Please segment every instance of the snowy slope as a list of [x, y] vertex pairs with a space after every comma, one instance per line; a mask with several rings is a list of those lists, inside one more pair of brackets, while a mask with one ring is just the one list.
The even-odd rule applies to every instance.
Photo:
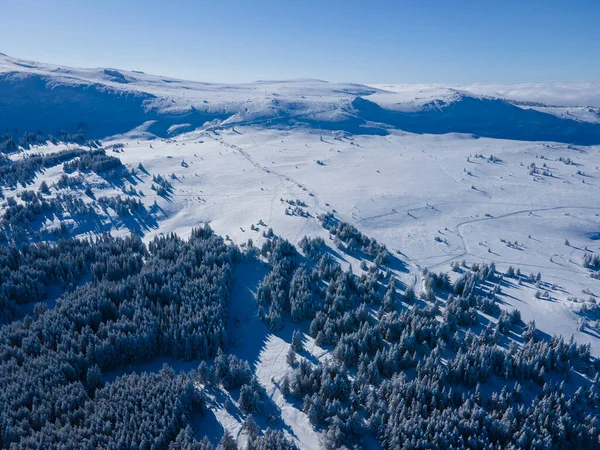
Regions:
[[560, 83], [521, 83], [498, 85], [477, 84], [465, 85], [447, 85], [382, 84], [370, 85], [381, 90], [369, 97], [380, 104], [386, 104], [388, 108], [407, 111], [419, 111], [425, 104], [440, 100], [449, 101], [456, 101], [460, 95], [471, 95], [479, 98], [500, 99], [525, 109], [531, 109], [565, 119], [596, 123], [600, 122], [600, 82], [582, 82]]
[[[150, 208], [155, 200], [160, 207], [157, 229], [147, 231], [147, 240], [157, 233], [175, 232], [186, 236], [191, 228], [207, 221], [219, 233], [239, 244], [249, 239], [260, 242], [264, 230], [269, 227], [295, 244], [306, 234], [328, 236], [314, 217], [321, 213], [334, 210], [338, 216], [402, 254], [415, 270], [398, 276], [411, 284], [419, 269], [447, 270], [451, 262], [495, 262], [502, 270], [513, 264], [525, 273], [541, 271], [544, 277], [565, 290], [556, 293], [556, 302], [540, 301], [522, 287], [508, 303], [521, 309], [526, 318], [535, 318], [540, 328], [553, 329], [592, 342], [596, 352], [600, 351], [600, 342], [577, 330], [578, 315], [569, 311], [579, 306], [567, 300], [571, 297], [588, 298], [580, 292], [587, 287], [600, 294], [598, 281], [590, 278], [580, 262], [585, 250], [600, 251], [597, 238], [600, 222], [600, 168], [599, 147], [575, 147], [568, 145], [486, 139], [454, 134], [438, 136], [397, 133], [386, 136], [352, 136], [337, 139], [334, 133], [306, 130], [276, 130], [252, 127], [238, 127], [228, 130], [187, 133], [175, 139], [146, 141], [121, 138], [106, 143], [126, 145], [118, 157], [131, 168], [141, 162], [150, 175], [140, 174], [135, 188], [144, 194], [142, 201]], [[166, 200], [151, 190], [152, 175], [173, 176], [174, 194]], [[288, 200], [304, 200], [312, 217], [287, 216]], [[41, 175], [29, 189], [36, 188], [43, 179], [52, 185], [62, 173], [59, 166]], [[126, 189], [105, 188], [100, 180], [92, 180], [101, 195], [123, 195]], [[531, 174], [530, 164], [547, 169], [551, 175]], [[38, 147], [29, 152], [54, 151], [53, 147]], [[570, 166], [558, 161], [571, 159]], [[444, 242], [433, 240], [438, 235]], [[506, 243], [517, 241], [516, 247]]]
[[[113, 154], [131, 169], [144, 168], [123, 184], [110, 184], [94, 173], [84, 175], [95, 196], [124, 196], [134, 187], [141, 202], [154, 213], [155, 222], [137, 231], [146, 239], [172, 231], [184, 236], [204, 222], [234, 243], [263, 242], [263, 231], [269, 228], [296, 245], [304, 235], [321, 236], [335, 246], [315, 216], [330, 211], [386, 245], [407, 267], [393, 267], [396, 278], [419, 291], [422, 270], [448, 271], [452, 263], [494, 262], [502, 273], [510, 264], [525, 274], [541, 272], [546, 298], [537, 298], [534, 286], [506, 283], [501, 298], [504, 307], [521, 309], [524, 321], [535, 320], [539, 330], [591, 343], [593, 354], [600, 355], [600, 324], [581, 307], [600, 295], [600, 281], [591, 278], [580, 262], [587, 251], [600, 252], [600, 136], [595, 83], [544, 85], [542, 92], [533, 85], [507, 86], [434, 86], [333, 84], [315, 80], [219, 85], [177, 80], [111, 69], [73, 69], [0, 57], [0, 123], [26, 130], [68, 127], [84, 121], [91, 137], [102, 138], [105, 148], [118, 144]], [[232, 352], [252, 362], [273, 408], [281, 409], [282, 426], [301, 448], [317, 448], [319, 437], [304, 413], [287, 403], [276, 386], [288, 369], [285, 361], [291, 330], [273, 334], [256, 318], [252, 290], [264, 274], [263, 268], [252, 268], [236, 279], [232, 309], [241, 326], [231, 326]], [[132, 230], [108, 209], [95, 230], [66, 215], [41, 225], [54, 228], [63, 220], [79, 235], [109, 231], [120, 235]], [[90, 202], [82, 190], [55, 188], [63, 172], [61, 165], [42, 171], [30, 185], [4, 188], [4, 197], [15, 197], [27, 189], [37, 190], [44, 180], [53, 194], [70, 190]], [[213, 407], [213, 419], [240, 439], [241, 422], [221, 407]], [[15, 161], [32, 154], [57, 152], [73, 144], [37, 146], [10, 156]], [[159, 195], [152, 189], [154, 176], [165, 175], [174, 186], [170, 195]], [[325, 361], [329, 354], [308, 338], [307, 357]], [[290, 201], [304, 201], [306, 217], [291, 213]], [[339, 261], [360, 273], [359, 261], [345, 254]], [[581, 332], [581, 318], [589, 320]], [[211, 399], [218, 405], [217, 391]]]
[[[584, 119], [589, 116], [523, 108], [514, 105], [503, 98], [516, 92], [478, 86], [453, 87], [410, 85], [388, 85], [373, 87], [348, 83], [329, 83], [317, 80], [274, 81], [232, 85], [211, 84], [178, 80], [112, 69], [77, 69], [19, 60], [0, 54], [0, 120], [6, 129], [21, 131], [40, 130], [46, 134], [83, 129], [88, 138], [102, 138], [135, 130], [138, 135], [146, 131], [164, 137], [201, 127], [258, 124], [270, 126], [305, 127], [362, 134], [385, 135], [393, 128], [411, 132], [441, 134], [451, 132], [467, 133], [482, 136], [526, 140], [547, 140], [586, 145], [600, 143], [600, 123]], [[556, 100], [564, 99], [570, 105], [587, 97], [563, 94], [564, 86], [560, 84]], [[585, 92], [593, 90], [596, 84], [585, 84], [580, 89]], [[514, 100], [527, 100], [525, 87]]]
[[[536, 298], [534, 285], [507, 283], [500, 298], [502, 306], [521, 310], [524, 321], [535, 320], [538, 328], [549, 334], [574, 335], [578, 342], [591, 344], [593, 354], [600, 355], [600, 335], [595, 318], [589, 318], [583, 332], [578, 324], [586, 315], [582, 308], [591, 296], [600, 296], [600, 282], [589, 277], [581, 262], [586, 251], [600, 252], [598, 233], [600, 229], [600, 148], [470, 137], [461, 134], [423, 135], [395, 132], [387, 136], [360, 135], [339, 137], [336, 133], [302, 129], [281, 130], [252, 126], [239, 126], [232, 129], [186, 133], [172, 139], [145, 140], [127, 137], [106, 141], [106, 145], [123, 144], [123, 150], [115, 154], [131, 169], [142, 163], [148, 174], [140, 173], [132, 186], [144, 195], [140, 199], [149, 209], [157, 202], [156, 226], [143, 231], [147, 241], [157, 234], [172, 232], [187, 236], [192, 228], [206, 222], [218, 233], [240, 244], [252, 239], [256, 245], [263, 241], [262, 232], [269, 228], [296, 245], [304, 235], [321, 236], [335, 248], [315, 216], [328, 210], [381, 242], [408, 265], [393, 269], [398, 279], [420, 291], [421, 270], [448, 271], [451, 263], [494, 262], [502, 273], [511, 265], [526, 274], [542, 272], [543, 291], [549, 291], [549, 298]], [[251, 289], [257, 284], [263, 273], [246, 270], [244, 279], [237, 278], [232, 309], [242, 326], [232, 328], [233, 353], [254, 362], [257, 376], [301, 448], [317, 448], [318, 439], [303, 413], [285, 402], [276, 386], [288, 369], [285, 358], [289, 345], [289, 326], [281, 333], [273, 334], [256, 318]], [[108, 186], [98, 176], [90, 175], [87, 181], [92, 184], [95, 196], [124, 196], [130, 186]], [[238, 436], [242, 423], [222, 408], [214, 408], [215, 421]], [[151, 188], [154, 174], [169, 177], [175, 189], [169, 197], [158, 196]], [[101, 230], [112, 229], [115, 234], [126, 234], [131, 230], [110, 211]], [[62, 173], [60, 165], [39, 176], [27, 189], [37, 189], [42, 180], [53, 186]], [[289, 199], [305, 201], [309, 217], [286, 214]], [[327, 352], [309, 343], [310, 356], [326, 360]], [[359, 271], [359, 261], [346, 254], [340, 262]], [[531, 174], [530, 164], [547, 168], [553, 175]], [[32, 148], [27, 153], [57, 151], [61, 146]], [[5, 196], [12, 196], [25, 188], [4, 189]], [[565, 164], [558, 159], [571, 159], [572, 164]], [[77, 225], [64, 216], [61, 220]]]
[[96, 138], [128, 131], [148, 121], [159, 121], [150, 130], [165, 137], [173, 125], [189, 125], [178, 130], [195, 127], [216, 119], [236, 123], [282, 120], [309, 115], [314, 118], [336, 121], [347, 99], [376, 92], [374, 88], [352, 84], [331, 84], [317, 80], [276, 81], [234, 85], [211, 84], [178, 80], [112, 69], [76, 69], [18, 60], [0, 54], [0, 119], [6, 128], [40, 129], [46, 133], [54, 133], [62, 127], [70, 131], [81, 121], [88, 126], [88, 137]]
[[[92, 108], [108, 129], [128, 113], [106, 114], [105, 104], [87, 104], [99, 94], [122, 107], [125, 98], [143, 105], [139, 121], [153, 117], [167, 134], [178, 135], [175, 139], [155, 139], [153, 134], [126, 129], [134, 123], [118, 124], [125, 133], [104, 142], [125, 144], [118, 157], [132, 168], [141, 162], [151, 175], [141, 175], [136, 188], [145, 194], [143, 200], [149, 207], [156, 198], [161, 208], [157, 229], [148, 233], [175, 231], [184, 234], [206, 220], [220, 233], [239, 243], [251, 238], [260, 241], [262, 232], [249, 229], [261, 221], [295, 243], [305, 234], [327, 235], [314, 218], [319, 213], [336, 210], [341, 217], [405, 255], [413, 267], [445, 268], [454, 260], [493, 261], [500, 265], [517, 264], [552, 275], [556, 281], [571, 284], [561, 299], [581, 295], [581, 287], [594, 282], [580, 266], [581, 248], [594, 249], [597, 242], [589, 239], [598, 233], [598, 147], [576, 147], [564, 144], [498, 139], [526, 127], [519, 112], [532, 112], [556, 124], [585, 125], [593, 137], [596, 123], [558, 119], [557, 113], [575, 109], [552, 106], [553, 114], [541, 113], [551, 107], [518, 106], [486, 96], [521, 92], [519, 99], [541, 100], [535, 85], [518, 85], [502, 91], [497, 87], [470, 86], [380, 85], [374, 88], [352, 84], [332, 84], [320, 81], [261, 82], [230, 86], [175, 80], [138, 73], [105, 69], [73, 69], [1, 57], [2, 95], [5, 117], [15, 116], [21, 101], [26, 112], [32, 107], [16, 88], [18, 81], [38, 77], [44, 81], [39, 89], [63, 99], [60, 89], [77, 89], [81, 97], [68, 98], [85, 111], [76, 111], [74, 121]], [[580, 85], [556, 84], [556, 96], [543, 98], [554, 103], [570, 98], [593, 98], [594, 82]], [[153, 174], [174, 175], [175, 192], [168, 202], [150, 190]], [[308, 203], [312, 218], [285, 215], [287, 200], [299, 198]], [[564, 303], [562, 314], [565, 334], [576, 332], [578, 316], [569, 312], [575, 306]], [[214, 120], [195, 131], [173, 125], [193, 115]], [[496, 139], [478, 139], [468, 135], [468, 125], [484, 117], [478, 126], [486, 128]], [[547, 131], [553, 136], [579, 138], [581, 129], [558, 126]], [[549, 306], [528, 298], [520, 308], [531, 308], [531, 318]], [[530, 175], [530, 164], [547, 165], [553, 176]], [[59, 166], [35, 180], [33, 188], [44, 180], [50, 183], [61, 174]], [[120, 192], [96, 179], [90, 181], [106, 194], [115, 195]], [[499, 239], [527, 243], [518, 251], [504, 245]], [[27, 114], [29, 129], [38, 129], [36, 115]], [[30, 152], [56, 151], [63, 147], [32, 148]], [[448, 243], [441, 245], [432, 238], [440, 233]], [[572, 166], [557, 162], [558, 158], [572, 158]], [[30, 100], [38, 102], [37, 92], [29, 92]], [[552, 85], [544, 84], [544, 95], [552, 91]], [[499, 160], [494, 164], [487, 160], [491, 154]], [[534, 237], [542, 232], [545, 238], [539, 242]], [[578, 96], [566, 96], [565, 92], [577, 91]], [[563, 243], [567, 238], [574, 246], [566, 247]]]

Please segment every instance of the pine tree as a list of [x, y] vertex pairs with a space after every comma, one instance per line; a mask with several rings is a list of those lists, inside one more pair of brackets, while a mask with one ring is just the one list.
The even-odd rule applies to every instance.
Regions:
[[295, 330], [293, 333], [292, 337], [291, 348], [297, 353], [304, 351], [304, 345], [303, 334], [299, 330]]
[[252, 414], [249, 414], [244, 423], [242, 429], [247, 435], [250, 442], [254, 441], [258, 437], [260, 430]]
[[94, 394], [97, 388], [101, 387], [102, 383], [102, 374], [97, 364], [95, 364], [88, 368], [86, 378], [86, 383], [88, 390], [92, 396]]
[[415, 292], [412, 287], [408, 287], [405, 292], [404, 298], [405, 296], [405, 301], [410, 304], [414, 303], [416, 296]]
[[289, 396], [291, 392], [290, 388], [290, 384], [289, 380], [287, 376], [284, 376], [284, 377], [281, 383], [281, 389], [280, 387], [281, 392], [284, 397], [288, 397]]
[[223, 435], [217, 447], [217, 450], [237, 450], [237, 445], [233, 437], [229, 431], [225, 430]]
[[384, 312], [391, 312], [396, 310], [396, 306], [395, 295], [396, 292], [395, 287], [395, 278], [391, 277], [386, 290], [383, 301], [382, 308]]
[[293, 367], [297, 364], [297, 362], [296, 353], [292, 347], [291, 346], [286, 356], [286, 360], [287, 364]]

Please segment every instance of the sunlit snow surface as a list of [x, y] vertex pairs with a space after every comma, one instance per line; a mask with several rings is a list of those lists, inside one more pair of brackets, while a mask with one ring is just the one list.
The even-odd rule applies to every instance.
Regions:
[[[157, 226], [144, 231], [146, 241], [158, 234], [172, 232], [187, 236], [192, 227], [208, 222], [216, 232], [240, 244], [250, 239], [259, 244], [266, 228], [296, 244], [304, 235], [329, 237], [315, 216], [330, 211], [384, 244], [408, 266], [395, 268], [399, 279], [419, 290], [421, 270], [449, 271], [451, 262], [494, 262], [501, 272], [511, 265], [527, 274], [540, 272], [550, 298], [536, 299], [534, 286], [513, 284], [503, 288], [502, 307], [520, 309], [525, 321], [535, 319], [538, 329], [550, 334], [574, 335], [578, 342], [591, 342], [593, 354], [600, 355], [600, 339], [594, 321], [578, 332], [581, 304], [572, 300], [600, 296], [600, 281], [592, 279], [581, 263], [585, 251], [600, 252], [600, 133], [598, 83], [485, 86], [442, 86], [329, 84], [315, 79], [227, 86], [181, 81], [130, 72], [101, 69], [81, 70], [25, 62], [4, 57], [0, 59], [0, 116], [20, 127], [69, 126], [83, 113], [88, 128], [108, 146], [123, 143], [123, 151], [113, 154], [132, 169], [142, 163], [147, 173], [138, 172], [134, 186], [146, 206], [158, 205]], [[287, 369], [285, 358], [289, 341], [270, 333], [253, 312], [252, 289], [263, 274], [249, 270], [234, 288], [234, 308], [241, 325], [231, 327], [234, 352], [256, 364], [256, 372], [274, 406], [281, 409], [284, 427], [302, 448], [314, 448], [319, 439], [305, 415], [286, 403], [275, 387]], [[96, 195], [123, 195], [121, 188], [108, 185], [95, 175], [86, 175]], [[161, 198], [151, 188], [153, 175], [168, 176], [174, 187], [172, 194]], [[222, 408], [213, 408], [214, 419], [236, 435], [241, 425]], [[52, 184], [63, 172], [59, 165], [39, 175], [27, 189], [36, 189], [42, 181]], [[287, 200], [303, 200], [311, 217], [286, 215]], [[63, 145], [37, 147], [11, 157], [16, 160], [28, 154], [64, 150]], [[32, 89], [56, 103], [35, 110], [36, 95], [22, 95]], [[118, 234], [130, 230], [107, 217], [107, 228]], [[315, 358], [328, 358], [310, 339], [306, 347]], [[344, 255], [341, 263], [358, 271], [360, 262]], [[4, 189], [5, 196], [12, 196], [25, 188]], [[532, 174], [531, 163], [548, 174]], [[107, 121], [103, 104], [116, 116]], [[468, 132], [474, 124], [486, 133]], [[549, 136], [555, 139], [535, 141], [534, 136]], [[94, 98], [101, 103], [84, 106]], [[80, 109], [71, 110], [74, 101]]]

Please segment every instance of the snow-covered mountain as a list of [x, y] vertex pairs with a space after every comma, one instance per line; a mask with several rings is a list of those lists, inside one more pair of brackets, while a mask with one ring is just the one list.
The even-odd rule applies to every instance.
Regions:
[[[456, 86], [384, 85], [375, 87], [346, 83], [329, 83], [317, 80], [272, 81], [233, 85], [199, 83], [148, 75], [138, 72], [109, 69], [77, 69], [19, 60], [0, 54], [0, 121], [5, 129], [40, 130], [47, 134], [55, 134], [62, 130], [72, 132], [83, 126], [88, 138], [101, 138], [130, 131], [147, 132], [164, 137], [204, 126], [208, 123], [228, 126], [237, 125], [261, 124], [269, 126], [299, 126], [352, 133], [385, 135], [392, 129], [400, 129], [408, 132], [441, 134], [451, 132], [467, 133], [479, 136], [526, 140], [547, 140], [586, 145], [600, 143], [600, 118], [598, 111], [597, 84], [545, 85], [542, 92], [533, 85], [507, 86], [503, 89], [497, 86]], [[539, 102], [540, 98], [550, 103], [550, 108]], [[549, 94], [556, 88], [556, 96]]]
[[112, 448], [151, 436], [165, 448], [211, 448], [203, 439], [258, 448], [285, 448], [283, 438], [300, 448], [399, 448], [401, 442], [449, 444], [488, 442], [497, 447], [531, 448], [543, 442], [578, 442], [585, 449], [598, 443], [598, 366], [600, 351], [600, 133], [598, 83], [555, 83], [494, 86], [366, 85], [309, 80], [265, 81], [235, 85], [199, 83], [113, 69], [76, 69], [20, 60], [0, 55], [0, 375], [7, 388], [0, 391], [0, 446], [57, 442]]

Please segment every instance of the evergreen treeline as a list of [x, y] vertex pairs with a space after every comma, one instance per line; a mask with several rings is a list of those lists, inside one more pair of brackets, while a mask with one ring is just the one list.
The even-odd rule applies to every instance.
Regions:
[[76, 132], [59, 131], [58, 136], [46, 135], [40, 130], [36, 133], [30, 132], [25, 132], [19, 137], [17, 133], [6, 133], [0, 136], [0, 153], [10, 154], [19, 150], [19, 147], [27, 149], [34, 145], [45, 145], [49, 142], [55, 145], [61, 142], [66, 143], [72, 143], [89, 146], [91, 149], [99, 146], [100, 142], [96, 140], [86, 140], [84, 133], [80, 129]]
[[375, 240], [365, 235], [356, 228], [350, 224], [339, 220], [331, 213], [327, 213], [318, 217], [324, 228], [328, 230], [333, 237], [336, 243], [339, 241], [343, 242], [351, 252], [360, 251], [373, 259], [377, 266], [388, 263], [390, 255], [386, 247]]
[[75, 170], [84, 171], [90, 170], [97, 173], [101, 173], [109, 170], [113, 170], [122, 167], [122, 164], [119, 158], [113, 156], [107, 155], [103, 149], [96, 149], [82, 154], [78, 159], [67, 162], [62, 165], [65, 172], [70, 172]]
[[[26, 185], [34, 180], [38, 173], [46, 169], [84, 155], [90, 151], [80, 148], [75, 149], [69, 149], [54, 153], [29, 155], [21, 159], [15, 161], [7, 160], [7, 164], [0, 166], [0, 185], [9, 186], [15, 186], [18, 184]], [[105, 152], [102, 150], [94, 150], [97, 151]]]
[[318, 260], [321, 254], [326, 247], [324, 239], [320, 237], [310, 238], [311, 237], [304, 236], [299, 242], [299, 246], [302, 251], [306, 257], [312, 260]]
[[[81, 174], [69, 176], [64, 172], [53, 185], [53, 193], [45, 180], [41, 182], [37, 192], [32, 190], [21, 190], [16, 197], [7, 196], [0, 218], [0, 242], [20, 243], [40, 241], [68, 235], [69, 230], [63, 219], [68, 218], [80, 223], [80, 226], [98, 230], [102, 220], [97, 211], [98, 207], [106, 211], [108, 207], [113, 209], [119, 217], [133, 216], [134, 220], [124, 224], [132, 231], [136, 231], [157, 225], [151, 213], [137, 197], [137, 192], [124, 190], [127, 196], [101, 197], [96, 199], [88, 184], [84, 189], [90, 200], [86, 203], [81, 196], [69, 191], [62, 191], [63, 188], [83, 189], [84, 179]], [[93, 171], [107, 178], [115, 176], [123, 177], [130, 175], [118, 158], [106, 155], [105, 150], [101, 148], [89, 150], [78, 148], [45, 155], [31, 155], [15, 162], [10, 161], [4, 166], [0, 166], [0, 185], [14, 186], [18, 183], [25, 185], [33, 181], [39, 172], [62, 163], [65, 171]], [[43, 229], [44, 222], [58, 218], [61, 224], [53, 229]], [[0, 188], [0, 198], [3, 195]], [[23, 202], [18, 202], [19, 197]], [[50, 232], [53, 236], [43, 231]]]
[[[33, 242], [41, 240], [45, 237], [39, 232], [44, 216], [63, 218], [65, 216], [72, 218], [80, 218], [87, 215], [90, 220], [97, 216], [92, 204], [86, 204], [82, 197], [67, 193], [58, 193], [52, 197], [47, 197], [39, 192], [24, 196], [26, 203], [17, 203], [13, 197], [8, 198], [3, 211], [0, 215], [0, 242], [11, 242], [15, 243]], [[66, 226], [62, 221], [60, 227], [54, 231], [61, 235], [67, 232]]]
[[[147, 247], [135, 236], [124, 239], [107, 236], [95, 242], [69, 241], [53, 244], [39, 244], [2, 250], [2, 290], [6, 302], [23, 302], [31, 292], [31, 300], [43, 298], [45, 288], [53, 282], [72, 283], [88, 272], [92, 280], [61, 296], [53, 310], [39, 307], [22, 321], [4, 324], [0, 330], [0, 447], [59, 448], [78, 448], [87, 442], [89, 447], [112, 448], [167, 448], [187, 423], [191, 409], [198, 401], [189, 381], [169, 374], [126, 376], [102, 387], [102, 375], [105, 371], [167, 355], [188, 360], [212, 357], [226, 344], [226, 304], [230, 293], [231, 269], [237, 250], [228, 246], [207, 227], [193, 230], [188, 241], [171, 235], [154, 239]], [[18, 281], [21, 276], [29, 280], [24, 287]]]
[[165, 196], [170, 194], [173, 190], [173, 186], [166, 178], [161, 175], [153, 175], [153, 183], [157, 184], [152, 184], [151, 189], [155, 191], [159, 196]]
[[272, 268], [260, 284], [257, 291], [258, 316], [268, 324], [272, 331], [280, 331], [283, 327], [283, 320], [284, 314], [289, 314], [293, 322], [299, 322], [313, 317], [317, 309], [318, 299], [313, 295], [314, 283], [309, 277], [309, 273], [305, 265], [297, 263], [300, 257], [295, 247], [286, 240], [274, 238], [266, 241], [261, 250], [261, 254], [267, 258]]
[[0, 135], [0, 153], [4, 154], [7, 153], [12, 153], [18, 150], [18, 146], [13, 136], [9, 134]]
[[97, 199], [97, 203], [104, 209], [108, 207], [112, 208], [120, 217], [137, 214], [147, 218], [150, 214], [144, 205], [139, 199], [128, 197], [123, 198], [119, 195], [112, 197], [108, 197], [104, 196]]
[[[561, 338], [542, 339], [532, 323], [523, 326], [518, 311], [501, 311], [495, 299], [499, 277], [493, 265], [475, 265], [452, 283], [446, 274], [424, 273], [427, 303], [417, 305], [413, 294], [397, 292], [392, 277], [384, 289], [372, 271], [359, 277], [343, 271], [325, 254], [313, 269], [314, 276], [327, 281], [320, 291], [324, 301], [310, 325], [309, 333], [319, 345], [333, 346], [332, 361], [315, 365], [302, 358], [294, 371], [282, 380], [281, 393], [298, 401], [314, 426], [326, 428], [326, 446], [330, 448], [353, 447], [366, 434], [372, 434], [385, 449], [473, 448], [478, 449], [598, 448], [600, 440], [598, 363], [591, 360], [589, 344], [581, 346]], [[435, 293], [448, 295], [446, 303], [438, 301]], [[287, 361], [296, 366], [295, 356]]]
[[[176, 442], [182, 429], [188, 425], [193, 411], [203, 407], [203, 400], [199, 391], [194, 387], [191, 378], [184, 376], [175, 376], [171, 369], [165, 368], [157, 374], [133, 374], [121, 376], [114, 382], [104, 386], [91, 388], [89, 381], [76, 394], [80, 395], [81, 406], [70, 413], [70, 420], [65, 420], [64, 415], [53, 420], [38, 424], [33, 431], [19, 442], [19, 448], [41, 449], [60, 448], [146, 449], [167, 449]], [[72, 405], [62, 404], [61, 406], [68, 409]]]
[[[523, 324], [519, 312], [501, 310], [497, 299], [504, 278], [491, 263], [457, 268], [458, 276], [424, 271], [422, 294], [418, 299], [411, 287], [399, 292], [393, 277], [373, 265], [358, 277], [335, 262], [321, 238], [300, 240], [305, 260], [291, 243], [270, 234], [259, 252], [272, 268], [257, 288], [257, 314], [275, 331], [282, 329], [284, 321], [310, 321], [308, 332], [319, 346], [329, 346], [332, 352], [324, 363], [304, 358], [303, 334], [294, 331], [287, 360], [293, 368], [281, 381], [280, 391], [306, 413], [311, 423], [325, 434], [324, 445], [330, 448], [357, 447], [367, 434], [387, 449], [547, 449], [594, 449], [600, 446], [599, 362], [591, 357], [589, 345], [542, 336], [533, 323]], [[187, 241], [171, 234], [144, 244], [139, 237], [116, 238], [108, 235], [92, 240], [63, 239], [58, 242], [0, 246], [0, 421], [0, 448], [101, 448], [212, 449], [208, 440], [196, 441], [190, 426], [192, 414], [204, 410], [204, 389], [239, 390], [238, 407], [247, 418], [244, 428], [249, 449], [295, 449], [281, 431], [259, 430], [251, 415], [262, 413], [266, 395], [247, 362], [226, 354], [227, 302], [231, 291], [232, 267], [241, 252], [205, 227], [193, 230]], [[9, 198], [1, 220], [14, 235], [47, 208], [86, 209], [70, 197], [45, 198], [42, 192], [22, 191], [23, 205]], [[197, 372], [176, 376], [168, 367], [155, 374], [129, 374], [107, 383], [105, 373], [125, 366], [152, 360], [159, 356], [202, 361]], [[389, 257], [386, 248], [353, 227], [330, 217], [323, 219], [334, 238], [382, 263]], [[138, 212], [139, 202], [117, 197], [97, 199], [99, 203], [124, 215]], [[64, 292], [52, 309], [42, 302], [58, 286]], [[226, 431], [217, 448], [235, 448], [235, 439]], [[19, 322], [20, 308], [33, 302], [41, 302]], [[258, 251], [247, 251], [249, 259]]]
[[[0, 316], [3, 321], [9, 320], [16, 315], [18, 305], [41, 301], [47, 296], [51, 287], [57, 285], [68, 291], [73, 289], [77, 282], [87, 274], [97, 273], [96, 278], [106, 275], [114, 277], [113, 273], [127, 268], [127, 273], [131, 272], [131, 266], [140, 267], [146, 251], [139, 239], [133, 237], [115, 240], [105, 235], [92, 241], [72, 239], [60, 240], [54, 244], [40, 243], [29, 245], [25, 244], [19, 249], [13, 245], [0, 248]], [[124, 268], [123, 259], [127, 259], [129, 263]]]
[[597, 270], [596, 271], [600, 270], [600, 255], [587, 252], [586, 252], [583, 257], [583, 267], [593, 270]]
[[[100, 197], [87, 203], [79, 196], [69, 193], [60, 192], [51, 197], [46, 196], [42, 192], [22, 191], [20, 197], [26, 202], [18, 204], [13, 197], [8, 197], [4, 210], [0, 215], [0, 242], [8, 242], [17, 243], [41, 241], [50, 237], [63, 237], [70, 232], [62, 219], [58, 228], [47, 230], [55, 236], [44, 235], [41, 230], [45, 218], [56, 218], [60, 219], [69, 218], [82, 222], [86, 221], [93, 227], [95, 222], [102, 218], [94, 207], [99, 207], [106, 213], [108, 208], [112, 209], [119, 218], [133, 217], [137, 223], [128, 225], [133, 232], [137, 228], [155, 225], [155, 220], [152, 214], [141, 201], [140, 199], [129, 196]], [[71, 179], [80, 177], [66, 177]], [[69, 184], [69, 180], [63, 182]]]
[[9, 186], [15, 186], [18, 184], [26, 185], [32, 182], [40, 171], [63, 163], [64, 172], [70, 172], [74, 170], [85, 171], [90, 170], [100, 174], [108, 171], [112, 175], [117, 170], [123, 166], [119, 158], [112, 156], [106, 154], [104, 149], [100, 148], [90, 150], [82, 148], [76, 148], [48, 154], [32, 154], [15, 161], [9, 159], [5, 159], [5, 164], [0, 165], [0, 185]]

